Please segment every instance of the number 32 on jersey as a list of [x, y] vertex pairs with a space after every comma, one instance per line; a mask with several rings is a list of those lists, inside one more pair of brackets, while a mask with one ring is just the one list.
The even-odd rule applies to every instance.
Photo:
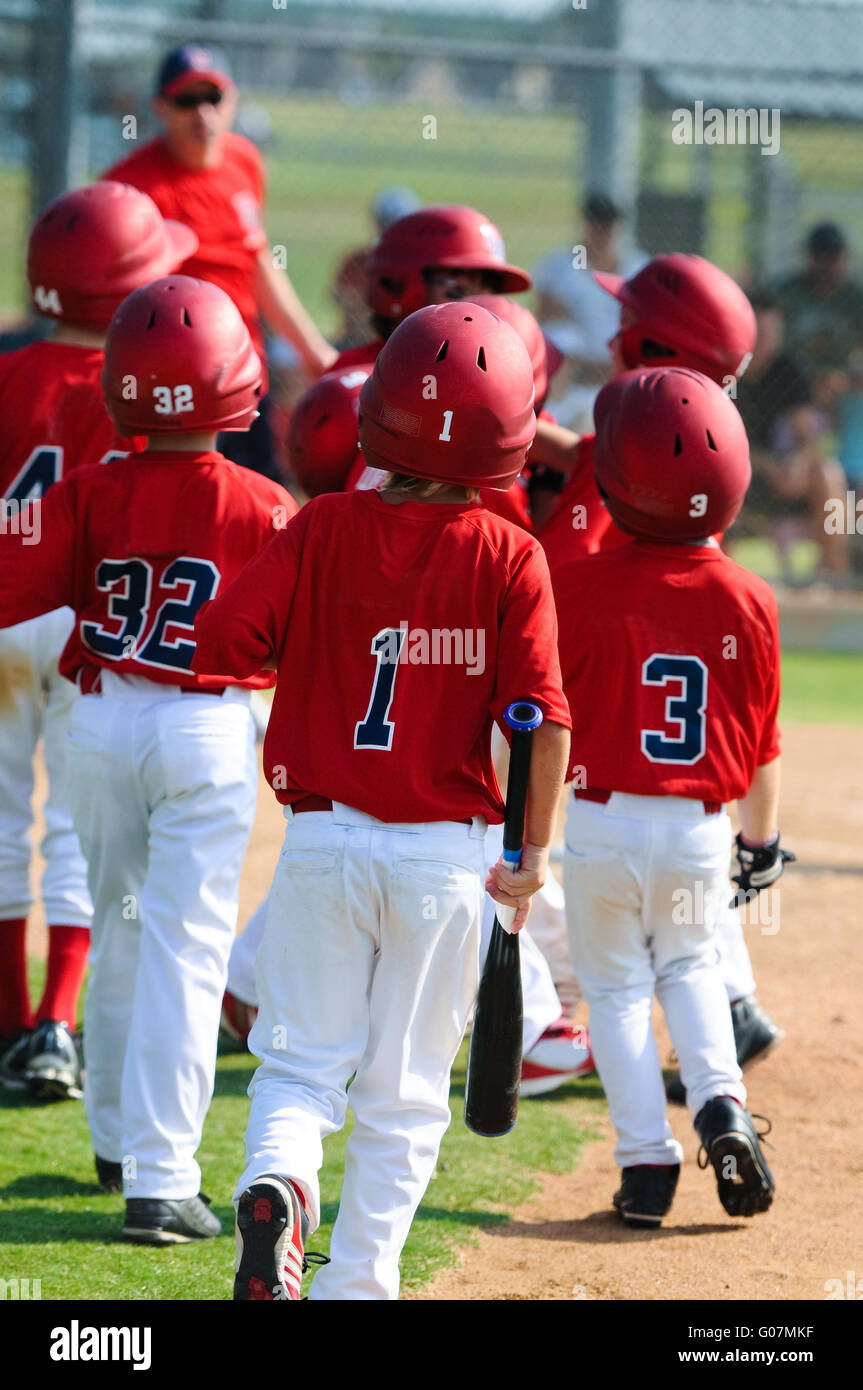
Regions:
[[651, 762], [669, 764], [694, 764], [704, 756], [706, 749], [706, 713], [708, 689], [708, 670], [702, 660], [696, 656], [654, 653], [644, 663], [642, 669], [642, 685], [671, 688], [666, 698], [664, 716], [666, 725], [673, 727], [662, 730], [641, 729], [640, 744], [642, 753]]

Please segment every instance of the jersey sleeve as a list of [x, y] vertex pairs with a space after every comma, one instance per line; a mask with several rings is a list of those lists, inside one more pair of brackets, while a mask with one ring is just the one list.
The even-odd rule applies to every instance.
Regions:
[[506, 734], [508, 727], [503, 716], [507, 706], [515, 700], [531, 700], [539, 706], [545, 719], [570, 729], [570, 714], [562, 686], [559, 661], [557, 620], [547, 562], [540, 546], [534, 543], [524, 553], [513, 572], [501, 603], [497, 674], [491, 709], [492, 716]]
[[0, 627], [11, 626], [65, 605], [74, 605], [76, 544], [75, 499], [74, 480], [56, 483], [44, 497], [10, 514], [9, 509], [17, 504], [0, 503], [4, 508], [5, 534], [0, 534]]
[[761, 736], [758, 749], [757, 763], [760, 766], [773, 761], [780, 755], [780, 732], [778, 724], [778, 714], [781, 690], [780, 669], [780, 645], [778, 623], [778, 612], [775, 600], [771, 595], [770, 607], [766, 616], [769, 629], [769, 646], [767, 654], [767, 667], [765, 683], [765, 705]]
[[195, 623], [196, 651], [191, 665], [198, 674], [229, 675], [241, 680], [258, 673], [264, 666], [273, 664], [281, 652], [290, 616], [305, 531], [304, 512], [300, 512], [254, 557], [221, 595], [202, 606]]

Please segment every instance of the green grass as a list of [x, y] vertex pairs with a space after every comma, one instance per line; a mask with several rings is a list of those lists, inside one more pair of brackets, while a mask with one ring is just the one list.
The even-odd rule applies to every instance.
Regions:
[[780, 720], [804, 723], [829, 723], [863, 725], [863, 654], [793, 651], [782, 654], [782, 698]]
[[[216, 1240], [161, 1251], [119, 1242], [123, 1199], [98, 1192], [83, 1104], [68, 1102], [34, 1106], [0, 1089], [4, 1140], [0, 1162], [0, 1225], [3, 1247], [0, 1277], [41, 1279], [42, 1299], [222, 1300], [230, 1298], [234, 1241], [231, 1193], [243, 1167], [243, 1136], [248, 1110], [246, 1091], [255, 1063], [244, 1054], [220, 1056], [215, 1093], [199, 1154], [204, 1186], [227, 1233]], [[402, 1257], [402, 1288], [415, 1290], [456, 1259], [458, 1247], [472, 1244], [481, 1228], [507, 1222], [508, 1214], [538, 1187], [538, 1174], [566, 1172], [575, 1166], [602, 1098], [595, 1077], [560, 1089], [552, 1098], [522, 1102], [516, 1130], [501, 1140], [483, 1140], [466, 1130], [463, 1119], [464, 1048], [454, 1068], [452, 1094], [453, 1123], [445, 1138], [438, 1165]], [[327, 1253], [343, 1172], [346, 1131], [325, 1141], [322, 1177], [322, 1225], [309, 1242], [310, 1248]], [[32, 962], [32, 997], [36, 998], [44, 967]]]

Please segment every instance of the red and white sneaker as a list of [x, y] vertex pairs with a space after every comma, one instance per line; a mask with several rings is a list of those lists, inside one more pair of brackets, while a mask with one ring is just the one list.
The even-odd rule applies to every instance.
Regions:
[[226, 989], [223, 997], [219, 1032], [225, 1041], [238, 1048], [246, 1048], [250, 1031], [257, 1017], [258, 1008], [243, 1002]]
[[587, 1029], [574, 1023], [572, 1019], [563, 1016], [547, 1028], [533, 1048], [524, 1056], [522, 1064], [520, 1092], [524, 1097], [536, 1096], [552, 1091], [562, 1084], [593, 1072], [595, 1068]]
[[[289, 1179], [268, 1175], [244, 1190], [239, 1202], [236, 1221], [236, 1270], [232, 1301], [300, 1301], [303, 1274], [309, 1264], [303, 1247], [309, 1223], [298, 1190]], [[308, 1258], [317, 1263], [328, 1263], [328, 1258], [313, 1254]]]

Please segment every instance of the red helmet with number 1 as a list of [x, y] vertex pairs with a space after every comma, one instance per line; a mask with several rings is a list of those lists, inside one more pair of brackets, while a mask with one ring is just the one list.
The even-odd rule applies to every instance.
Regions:
[[315, 382], [292, 410], [287, 441], [290, 468], [298, 483], [310, 497], [343, 490], [358, 453], [358, 406], [360, 390], [373, 369], [370, 364], [328, 373]]
[[185, 276], [167, 276], [134, 292], [124, 300], [111, 321], [106, 340], [102, 385], [108, 411], [121, 436], [248, 429], [258, 412], [262, 381], [261, 364], [241, 315], [229, 296], [215, 284]]
[[35, 224], [29, 238], [27, 268], [33, 308], [38, 314], [98, 331], [106, 329], [115, 310], [130, 292], [177, 269], [199, 247], [196, 233], [179, 222], [164, 219], [150, 196], [126, 184], [101, 181], [58, 197], [45, 208]]
[[531, 279], [527, 272], [507, 262], [504, 244], [499, 230], [481, 212], [464, 205], [442, 205], [422, 208], [397, 220], [387, 227], [370, 253], [367, 269], [367, 304], [373, 313], [390, 320], [401, 320], [426, 304], [427, 290], [422, 273], [436, 268], [493, 272], [496, 276], [494, 292], [517, 293], [531, 288]]
[[527, 350], [514, 328], [487, 310], [467, 300], [425, 307], [410, 315], [396, 329], [376, 359], [374, 371], [360, 395], [360, 442], [371, 464], [416, 477], [445, 483], [507, 490], [520, 473], [535, 432], [533, 372]]
[[730, 378], [741, 377], [751, 358], [757, 336], [754, 312], [744, 292], [731, 277], [710, 262], [696, 255], [678, 253], [656, 256], [630, 279], [604, 272], [593, 272], [597, 283], [630, 311], [634, 322], [620, 330], [616, 338], [625, 367], [671, 365], [696, 369], [722, 386]]
[[596, 429], [594, 460], [597, 485], [617, 526], [637, 536], [673, 542], [699, 541], [726, 530], [739, 512], [751, 477], [748, 441], [743, 422], [734, 404], [719, 386], [702, 374], [685, 368], [640, 368], [619, 375], [602, 388], [593, 407]]

